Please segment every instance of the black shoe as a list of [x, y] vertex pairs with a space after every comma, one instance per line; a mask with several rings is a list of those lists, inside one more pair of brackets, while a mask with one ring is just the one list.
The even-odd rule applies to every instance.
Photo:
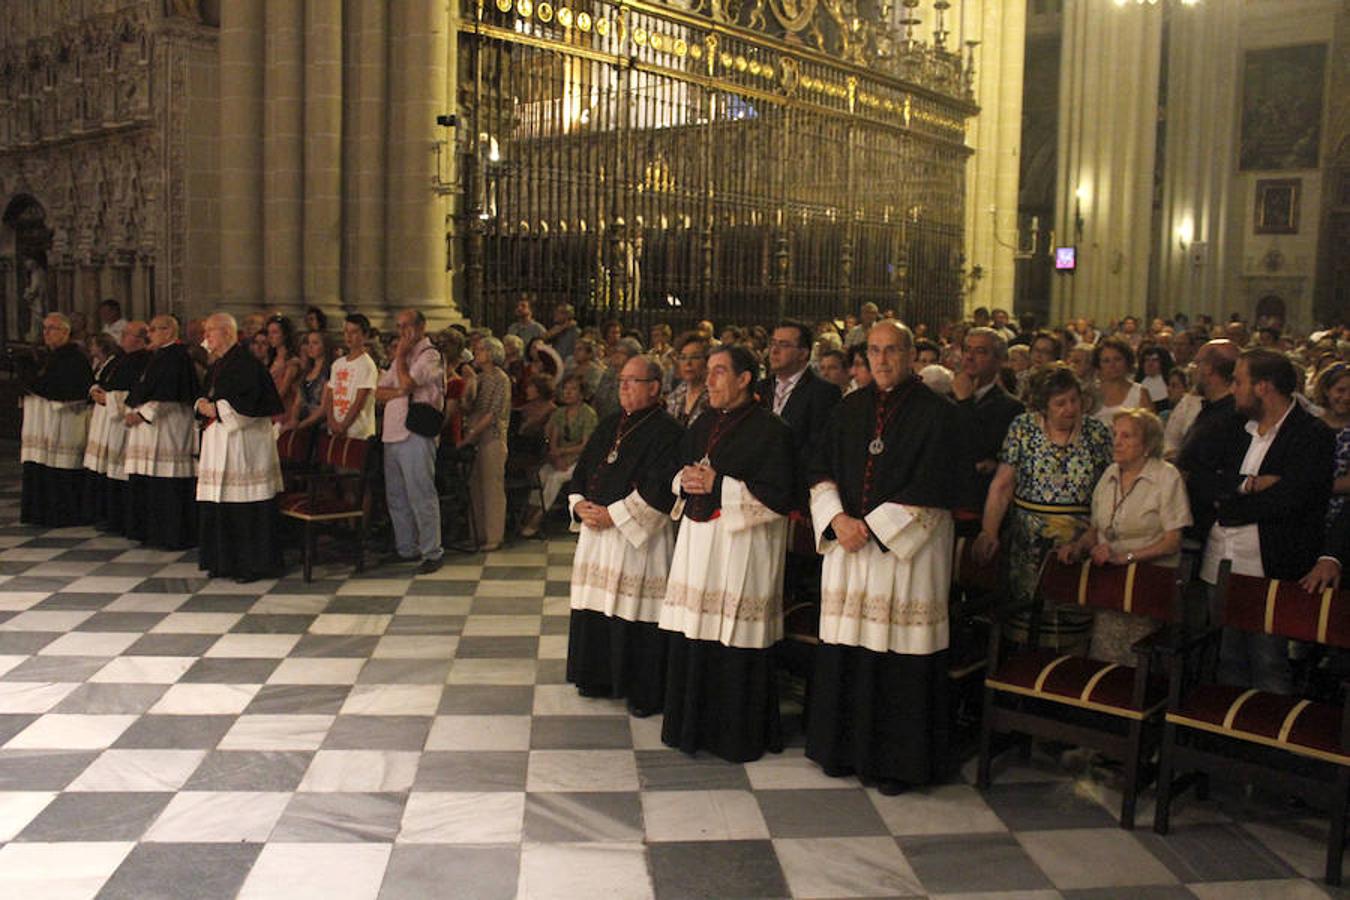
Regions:
[[404, 557], [395, 551], [391, 551], [380, 557], [379, 565], [402, 565], [411, 564], [418, 561], [416, 557]]
[[878, 792], [886, 796], [895, 796], [904, 792], [907, 787], [907, 783], [894, 779], [877, 779], [875, 786]]
[[241, 575], [233, 577], [236, 584], [247, 584], [255, 582], [259, 580], [259, 577], [255, 575]]
[[439, 570], [443, 564], [443, 557], [439, 557], [432, 559], [424, 559], [417, 569], [417, 574], [430, 574]]
[[838, 765], [836, 766], [823, 766], [823, 771], [828, 777], [835, 778], [847, 777], [854, 774], [854, 769], [846, 765]]

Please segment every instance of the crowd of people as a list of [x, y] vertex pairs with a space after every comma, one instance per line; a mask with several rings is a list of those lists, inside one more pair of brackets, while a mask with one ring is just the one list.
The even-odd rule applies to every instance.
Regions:
[[[932, 330], [907, 326], [870, 303], [842, 319], [720, 329], [706, 320], [676, 337], [665, 323], [640, 332], [613, 320], [583, 327], [568, 304], [556, 305], [546, 326], [523, 296], [504, 335], [456, 326], [428, 336], [422, 312], [399, 312], [396, 332], [381, 337], [362, 314], [345, 317], [339, 351], [321, 310], [310, 309], [300, 330], [286, 316], [212, 316], [183, 330], [171, 316], [127, 323], [113, 304], [99, 307], [104, 332], [82, 342], [65, 315], [48, 316], [42, 329], [48, 352], [27, 376], [23, 441], [23, 520], [52, 526], [91, 521], [157, 548], [201, 544], [204, 570], [247, 580], [281, 572], [275, 495], [281, 490], [275, 436], [309, 430], [379, 443], [395, 562], [434, 572], [445, 554], [437, 481], [450, 460], [464, 464], [477, 549], [494, 551], [507, 539], [508, 472], [540, 488], [514, 519], [520, 536], [535, 535], [557, 509], [577, 534], [567, 675], [583, 694], [625, 697], [634, 716], [662, 712], [665, 742], [743, 762], [782, 747], [774, 646], [783, 636], [784, 593], [820, 598], [805, 751], [830, 775], [856, 774], [888, 793], [941, 778], [947, 764], [948, 593], [955, 537], [970, 537], [977, 560], [1002, 562], [1013, 599], [1030, 600], [1043, 559], [1178, 566], [1187, 556], [1210, 585], [1225, 560], [1234, 572], [1300, 581], [1309, 592], [1337, 584], [1350, 544], [1350, 328], [1327, 329], [1298, 340], [1271, 322], [1125, 318], [1102, 329], [1087, 318], [1046, 330], [996, 309]], [[1291, 689], [1290, 649], [1283, 639], [1234, 633], [1224, 635], [1220, 670], [1229, 682], [1287, 694]], [[1153, 626], [1132, 616], [1080, 613], [1097, 657], [1128, 662], [1132, 642]]]

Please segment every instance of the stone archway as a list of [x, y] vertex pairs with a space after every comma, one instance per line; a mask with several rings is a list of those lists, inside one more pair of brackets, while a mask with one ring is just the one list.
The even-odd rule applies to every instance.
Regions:
[[1282, 329], [1287, 322], [1287, 306], [1283, 298], [1275, 294], [1266, 294], [1259, 299], [1255, 307], [1254, 321], [1257, 327], [1273, 326]]
[[[28, 306], [21, 299], [29, 280], [27, 262], [31, 260], [44, 271], [48, 268], [48, 253], [51, 247], [53, 233], [47, 222], [46, 209], [38, 199], [29, 194], [21, 193], [9, 198], [0, 217], [3, 226], [0, 230], [0, 342], [22, 338], [30, 333], [31, 325]], [[55, 308], [50, 278], [47, 283], [47, 309]]]

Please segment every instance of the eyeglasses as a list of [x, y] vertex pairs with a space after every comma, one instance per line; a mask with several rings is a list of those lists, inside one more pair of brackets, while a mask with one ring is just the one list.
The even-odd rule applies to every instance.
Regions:
[[689, 355], [681, 354], [676, 357], [680, 362], [694, 362], [703, 360], [707, 358], [706, 354]]
[[772, 340], [769, 345], [774, 349], [786, 350], [797, 349], [802, 349], [796, 341], [788, 341]]
[[631, 386], [637, 384], [657, 381], [660, 379], [651, 378], [622, 377], [618, 379], [619, 386]]

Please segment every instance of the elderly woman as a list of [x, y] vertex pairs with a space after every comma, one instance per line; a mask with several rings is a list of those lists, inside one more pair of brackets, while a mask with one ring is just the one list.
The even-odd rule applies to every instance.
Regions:
[[504, 538], [506, 502], [504, 480], [507, 451], [506, 440], [509, 428], [511, 383], [502, 366], [505, 361], [504, 347], [498, 339], [488, 336], [479, 340], [474, 361], [478, 368], [477, 387], [472, 406], [467, 414], [469, 425], [460, 441], [460, 446], [475, 445], [476, 451], [470, 475], [470, 500], [482, 540], [480, 549], [488, 553], [499, 549]]
[[[1105, 470], [1092, 495], [1091, 526], [1075, 541], [1057, 548], [1060, 560], [1069, 564], [1089, 554], [1095, 565], [1128, 565], [1139, 561], [1173, 568], [1179, 564], [1182, 530], [1193, 522], [1182, 475], [1174, 466], [1162, 460], [1163, 426], [1159, 418], [1148, 410], [1132, 409], [1117, 413], [1112, 423], [1114, 462]], [[1092, 647], [1093, 657], [1127, 665], [1133, 662], [1130, 646], [1155, 628], [1155, 623], [1143, 617], [1109, 611], [1096, 611], [1093, 624]]]
[[592, 396], [598, 387], [604, 372], [603, 367], [597, 357], [599, 346], [598, 341], [583, 336], [577, 342], [574, 349], [571, 362], [565, 373], [569, 376], [575, 376], [581, 379], [586, 396]]
[[569, 375], [563, 379], [558, 391], [561, 405], [552, 412], [545, 428], [547, 447], [546, 459], [539, 469], [539, 477], [542, 487], [543, 509], [533, 507], [521, 531], [522, 536], [531, 537], [537, 534], [543, 515], [551, 508], [559, 493], [571, 478], [581, 453], [598, 423], [597, 413], [587, 402], [583, 384], [577, 375]]
[[[999, 464], [987, 496], [980, 533], [973, 548], [978, 560], [988, 563], [1004, 540], [1007, 544], [1010, 586], [1014, 601], [1027, 601], [1033, 596], [1042, 558], [1052, 547], [1076, 540], [1087, 527], [1092, 492], [1112, 457], [1111, 433], [1105, 424], [1084, 414], [1082, 387], [1066, 363], [1052, 363], [1034, 371], [1029, 382], [1028, 411], [1012, 421], [1002, 447]], [[1005, 538], [999, 536], [1006, 523]]]
[[687, 332], [679, 338], [675, 355], [678, 381], [666, 401], [668, 413], [683, 427], [689, 427], [707, 408], [708, 401], [706, 387], [707, 365], [709, 339], [699, 332]]

